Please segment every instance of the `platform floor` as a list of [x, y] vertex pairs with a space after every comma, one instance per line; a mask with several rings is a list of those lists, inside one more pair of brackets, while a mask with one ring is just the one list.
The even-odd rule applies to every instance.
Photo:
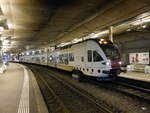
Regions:
[[10, 63], [5, 73], [1, 74], [0, 75], [0, 113], [48, 113], [48, 111], [45, 104], [42, 96], [36, 81], [32, 72], [26, 67], [20, 64], [12, 63]]
[[119, 76], [132, 79], [139, 80], [143, 81], [150, 82], [150, 74], [148, 74], [137, 72], [129, 72], [125, 73], [121, 73]]

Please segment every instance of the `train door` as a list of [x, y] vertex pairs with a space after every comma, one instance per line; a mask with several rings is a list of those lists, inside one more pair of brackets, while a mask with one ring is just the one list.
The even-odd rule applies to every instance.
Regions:
[[86, 60], [85, 58], [86, 62], [85, 68], [86, 68], [85, 74], [92, 76], [95, 76], [100, 75], [101, 71], [102, 67], [103, 69], [103, 63], [102, 65], [103, 59], [101, 55], [101, 51], [99, 46], [96, 42], [92, 41], [87, 41], [86, 48], [86, 54], [85, 52]]
[[82, 46], [80, 52], [82, 52], [78, 54], [80, 54], [80, 59], [79, 59], [81, 63], [81, 70], [84, 71], [85, 71], [85, 61], [86, 63], [85, 58], [86, 46], [85, 42]]
[[74, 46], [75, 50], [74, 51], [75, 57], [75, 61], [74, 66], [79, 68], [80, 71], [81, 69], [82, 73], [85, 69], [85, 49], [86, 47], [85, 42], [83, 43], [81, 45], [81, 43]]

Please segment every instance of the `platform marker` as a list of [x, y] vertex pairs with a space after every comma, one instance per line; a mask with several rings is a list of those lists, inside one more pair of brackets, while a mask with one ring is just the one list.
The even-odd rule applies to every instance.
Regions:
[[23, 84], [21, 96], [19, 104], [18, 113], [29, 113], [29, 76], [27, 71], [24, 66], [20, 66], [24, 69], [24, 83]]

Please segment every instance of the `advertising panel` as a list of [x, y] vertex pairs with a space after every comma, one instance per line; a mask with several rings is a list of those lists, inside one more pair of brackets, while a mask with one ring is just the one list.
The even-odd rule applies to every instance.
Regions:
[[129, 53], [129, 60], [130, 64], [134, 63], [141, 64], [149, 64], [149, 52], [144, 52], [140, 53]]

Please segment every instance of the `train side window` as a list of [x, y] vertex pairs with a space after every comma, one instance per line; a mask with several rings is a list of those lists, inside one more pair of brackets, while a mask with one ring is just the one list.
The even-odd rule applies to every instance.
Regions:
[[69, 61], [74, 61], [74, 54], [73, 53], [69, 53]]
[[88, 56], [88, 62], [92, 62], [92, 50], [88, 50], [88, 54], [87, 52]]
[[64, 64], [68, 64], [68, 54], [66, 54], [68, 53], [64, 54], [63, 59]]
[[83, 63], [84, 61], [84, 57], [82, 55], [81, 60]]
[[93, 51], [93, 61], [96, 62], [104, 60], [103, 59], [97, 51]]

